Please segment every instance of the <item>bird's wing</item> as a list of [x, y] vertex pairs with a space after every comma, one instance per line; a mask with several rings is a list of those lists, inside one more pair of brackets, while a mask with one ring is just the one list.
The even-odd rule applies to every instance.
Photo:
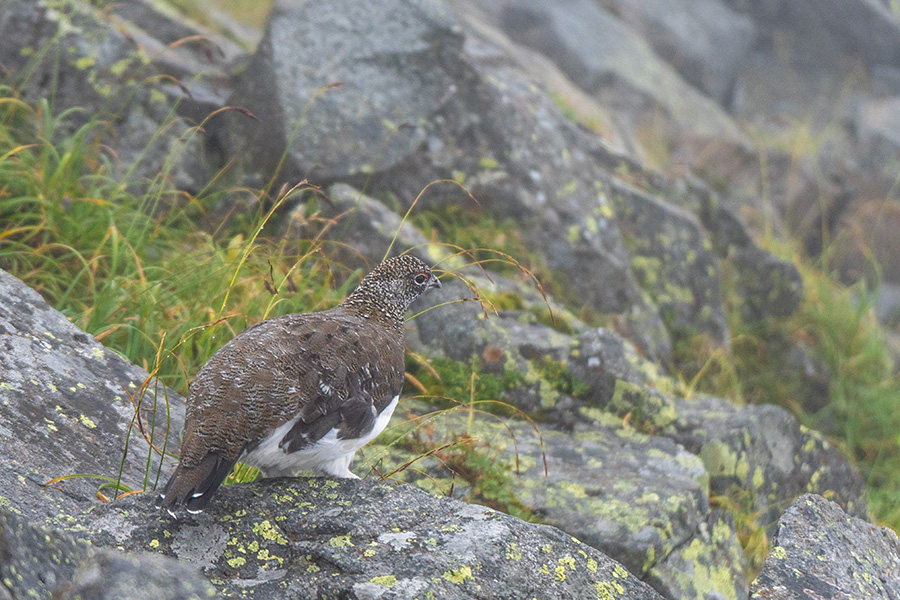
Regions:
[[316, 366], [309, 371], [300, 373], [300, 378], [305, 381], [304, 389], [310, 390], [300, 409], [298, 421], [281, 442], [286, 452], [294, 452], [316, 442], [334, 428], [339, 439], [362, 437], [372, 429], [377, 416], [401, 391], [403, 380], [403, 342], [389, 336], [366, 320], [358, 317], [342, 317], [320, 324], [303, 349], [306, 353], [313, 352], [316, 359], [307, 364]]

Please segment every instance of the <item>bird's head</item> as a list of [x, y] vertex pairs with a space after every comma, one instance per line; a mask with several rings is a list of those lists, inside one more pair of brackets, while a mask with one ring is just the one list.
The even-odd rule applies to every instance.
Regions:
[[346, 306], [370, 311], [374, 314], [382, 314], [401, 320], [406, 310], [413, 301], [430, 288], [441, 288], [441, 283], [424, 261], [412, 255], [402, 255], [388, 259], [379, 265], [364, 277], [358, 286], [343, 303]]

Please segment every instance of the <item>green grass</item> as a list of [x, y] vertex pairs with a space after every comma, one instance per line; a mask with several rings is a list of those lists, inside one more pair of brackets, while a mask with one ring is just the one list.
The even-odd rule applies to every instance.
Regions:
[[[0, 92], [0, 220], [5, 228], [0, 235], [0, 267], [20, 278], [78, 326], [132, 362], [144, 367], [151, 375], [150, 387], [161, 381], [186, 396], [190, 379], [218, 348], [249, 324], [274, 315], [327, 309], [341, 300], [360, 276], [330, 262], [319, 239], [300, 240], [280, 235], [271, 214], [290, 197], [305, 193], [302, 188], [273, 199], [254, 191], [257, 206], [272, 205], [268, 213], [257, 212], [227, 221], [212, 232], [201, 228], [219, 194], [196, 198], [174, 193], [163, 182], [149, 182], [147, 194], [136, 196], [118, 178], [99, 141], [108, 124], [96, 118], [72, 132], [72, 111], [53, 116], [44, 101], [33, 107], [17, 98], [13, 89], [5, 86]], [[253, 479], [255, 474], [244, 469], [238, 471], [239, 480]], [[314, 231], [318, 217], [312, 212], [305, 217]], [[94, 474], [108, 488], [111, 474]], [[235, 197], [249, 192], [235, 189]], [[125, 489], [119, 481], [113, 487]]]
[[[76, 324], [134, 362], [158, 373], [160, 379], [184, 395], [187, 381], [213, 351], [251, 321], [288, 312], [316, 310], [336, 304], [347, 290], [334, 288], [333, 268], [316, 240], [290, 240], [266, 235], [275, 225], [258, 212], [249, 227], [224, 226], [212, 233], [200, 228], [212, 199], [182, 197], [177, 206], [162, 206], [160, 195], [134, 196], [114, 178], [93, 133], [105, 125], [95, 120], [72, 133], [64, 125], [67, 115], [51, 116], [43, 103], [34, 109], [20, 102], [7, 87], [0, 109], [0, 218], [6, 227], [0, 238], [0, 266], [18, 276]], [[157, 356], [163, 357], [159, 364], [151, 364]], [[355, 280], [344, 277], [348, 286]]]
[[862, 283], [853, 288], [847, 288], [816, 271], [804, 270], [807, 298], [803, 307], [794, 320], [798, 334], [808, 337], [818, 356], [825, 362], [829, 376], [828, 401], [816, 414], [803, 414], [803, 422], [834, 438], [855, 461], [866, 479], [872, 512], [876, 519], [900, 531], [900, 506], [896, 505], [900, 494], [900, 397], [900, 379], [897, 375], [885, 340], [872, 306], [873, 299]]

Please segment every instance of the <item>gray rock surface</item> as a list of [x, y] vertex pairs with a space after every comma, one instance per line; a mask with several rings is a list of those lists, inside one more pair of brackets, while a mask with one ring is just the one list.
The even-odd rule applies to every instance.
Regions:
[[[590, 330], [576, 319], [572, 321], [579, 334], [565, 333], [538, 321], [534, 313], [541, 311], [546, 315], [546, 307], [533, 299], [523, 310], [507, 310], [484, 317], [485, 311], [478, 302], [459, 302], [444, 306], [424, 319], [415, 320], [415, 335], [410, 341], [411, 348], [430, 356], [447, 357], [466, 364], [473, 364], [482, 372], [506, 378], [514, 383], [498, 398], [543, 421], [569, 430], [583, 418], [579, 409], [589, 406], [623, 415], [636, 410], [637, 402], [643, 402], [640, 420], [657, 421], [663, 426], [672, 421], [664, 399], [640, 386], [659, 373], [656, 365], [639, 357], [637, 349], [616, 333], [606, 329]], [[440, 298], [422, 299], [426, 306], [475, 296], [470, 290], [456, 281], [444, 286]], [[585, 386], [585, 391], [574, 398], [569, 371]], [[560, 371], [558, 380], [550, 383], [547, 369]], [[640, 400], [633, 395], [625, 397], [626, 389], [642, 393]], [[639, 369], [646, 369], [648, 374], [639, 373]]]
[[335, 224], [324, 233], [324, 237], [335, 244], [328, 247], [328, 253], [332, 260], [338, 264], [350, 267], [357, 266], [367, 272], [383, 260], [388, 249], [393, 242], [392, 255], [409, 250], [432, 264], [437, 261], [437, 257], [429, 255], [427, 239], [412, 225], [382, 203], [346, 184], [335, 184], [327, 190], [329, 202], [325, 208], [327, 216], [335, 220]]
[[[748, 319], [757, 319], [769, 316], [779, 317], [789, 315], [799, 306], [803, 296], [803, 281], [797, 268], [792, 262], [780, 258], [759, 246], [750, 230], [737, 215], [740, 209], [734, 198], [716, 192], [700, 178], [690, 174], [672, 177], [647, 168], [603, 145], [593, 145], [592, 152], [596, 159], [611, 168], [627, 172], [627, 177], [622, 178], [630, 184], [623, 186], [613, 180], [613, 189], [622, 188], [627, 192], [618, 204], [625, 204], [625, 216], [629, 211], [628, 200], [632, 197], [645, 206], [638, 214], [644, 213], [656, 203], [660, 204], [655, 212], [679, 214], [671, 210], [670, 205], [686, 210], [699, 220], [705, 232], [698, 235], [702, 238], [708, 237], [711, 249], [703, 241], [703, 251], [713, 251], [720, 259], [727, 259], [732, 263], [731, 273], [740, 298], [743, 302], [743, 316]], [[633, 230], [642, 235], [643, 229], [632, 225], [624, 232], [626, 236]], [[680, 227], [689, 229], [694, 226], [682, 216]], [[702, 276], [694, 268], [694, 277]], [[717, 311], [712, 305], [709, 310]]]
[[[448, 356], [491, 373], [521, 373], [521, 379], [500, 398], [550, 426], [568, 429], [603, 423], [613, 414], [641, 429], [673, 440], [702, 459], [710, 477], [711, 492], [717, 496], [743, 489], [762, 523], [774, 524], [783, 506], [804, 492], [828, 494], [857, 517], [866, 515], [865, 486], [859, 473], [840, 452], [817, 433], [799, 425], [794, 417], [782, 408], [768, 405], [739, 407], [728, 400], [695, 393], [689, 400], [679, 396], [680, 387], [663, 373], [657, 364], [643, 358], [634, 346], [610, 329], [590, 329], [574, 336], [534, 322], [513, 311], [483, 319], [476, 303], [459, 303], [428, 314], [430, 318], [415, 322], [419, 340], [426, 340], [416, 349], [433, 356]], [[541, 377], [540, 364], [548, 359], [564, 367], [577, 383], [577, 393], [561, 390]], [[445, 286], [450, 294], [454, 286]]]
[[[615, 332], [604, 327], [582, 333], [575, 341], [566, 360], [566, 364], [574, 377], [585, 385], [587, 389], [579, 396], [591, 408], [596, 408], [632, 422], [636, 427], [655, 431], [672, 423], [676, 418], [673, 382], [667, 378], [657, 364], [644, 359], [636, 348]], [[585, 409], [581, 408], [581, 414], [585, 417]]]
[[855, 125], [858, 131], [861, 143], [868, 149], [866, 156], [875, 163], [870, 167], [880, 167], [887, 169], [893, 168], [895, 173], [900, 149], [900, 96], [890, 96], [885, 98], [871, 100], [860, 105], [855, 120]]
[[403, 415], [395, 416], [393, 424], [403, 431], [409, 414], [420, 414], [420, 425], [411, 435], [420, 442], [413, 451], [403, 452], [404, 442], [366, 449], [366, 457], [388, 472], [412, 460], [412, 467], [393, 475], [430, 490], [483, 502], [498, 501], [490, 494], [490, 484], [466, 477], [466, 462], [449, 453], [415, 459], [419, 448], [442, 448], [465, 431], [493, 465], [512, 473], [510, 487], [520, 502], [541, 520], [571, 534], [617, 560], [667, 598], [704, 598], [716, 593], [728, 598], [747, 598], [747, 583], [742, 570], [742, 556], [733, 521], [727, 513], [709, 509], [708, 477], [700, 459], [666, 438], [641, 434], [610, 415], [599, 418], [595, 410], [593, 423], [579, 427], [574, 434], [541, 427], [540, 438], [533, 428], [510, 419], [505, 424], [481, 414], [467, 427], [468, 412], [464, 407], [444, 413], [428, 412], [424, 406], [407, 403]]
[[305, 478], [268, 480], [223, 488], [205, 514], [174, 520], [150, 513], [147, 497], [132, 496], [98, 508], [92, 515], [94, 530], [89, 536], [95, 545], [121, 546], [127, 549], [151, 549], [198, 565], [225, 596], [308, 599], [327, 597], [411, 599], [432, 596], [450, 599], [487, 598], [591, 598], [656, 599], [661, 597], [607, 556], [553, 527], [530, 524], [487, 508], [433, 496], [411, 486], [385, 482]]
[[611, 194], [635, 277], [649, 294], [661, 313], [675, 342], [699, 335], [706, 336], [714, 346], [730, 347], [729, 333], [721, 300], [721, 285], [718, 260], [714, 253], [710, 239], [695, 216], [625, 183], [613, 181]]
[[216, 597], [216, 590], [200, 573], [197, 568], [171, 558], [148, 552], [126, 553], [116, 550], [98, 550], [68, 533], [37, 525], [0, 507], [0, 598], [24, 599], [33, 598], [110, 600], [128, 598], [135, 600], [198, 600]]
[[643, 580], [658, 590], [670, 590], [667, 596], [671, 598], [702, 598], [706, 600], [713, 598], [746, 599], [749, 595], [749, 586], [741, 566], [744, 562], [740, 543], [736, 534], [734, 520], [730, 513], [720, 510], [711, 510], [693, 536], [649, 569]]
[[900, 541], [893, 531], [885, 527], [879, 527], [848, 515], [837, 505], [817, 495], [807, 494], [797, 499], [784, 513], [779, 521], [771, 552], [763, 568], [751, 587], [752, 598], [762, 600], [810, 600], [824, 598], [838, 598], [895, 599], [900, 597]]
[[[91, 475], [118, 478], [127, 439], [130, 446], [122, 468], [121, 483], [135, 490], [154, 485], [159, 467], [158, 459], [133, 421], [136, 403], [141, 406], [142, 426], [155, 445], [176, 453], [183, 420], [183, 400], [171, 390], [166, 390], [145, 372], [104, 347], [75, 326], [15, 277], [0, 269], [0, 450], [7, 468], [0, 470], [0, 505], [43, 522], [79, 512], [91, 504], [102, 480], [78, 477], [43, 487], [52, 478], [70, 475]], [[164, 428], [168, 418], [170, 422], [168, 439]], [[155, 413], [157, 426], [151, 428]]]
[[[815, 43], [822, 47], [837, 45], [847, 53], [860, 55], [867, 64], [896, 64], [900, 59], [900, 20], [884, 3], [877, 0], [774, 0], [765, 4], [736, 0], [723, 0], [729, 5], [752, 16], [761, 27], [803, 27], [811, 37], [807, 42], [811, 48]], [[822, 37], [832, 38], [823, 41]]]
[[790, 262], [779, 258], [752, 243], [742, 247], [733, 247], [729, 255], [734, 269], [740, 275], [736, 283], [738, 294], [742, 303], [741, 310], [743, 318], [749, 321], [770, 317], [787, 317], [794, 313], [802, 302], [804, 286], [802, 277], [795, 265]]
[[[240, 80], [228, 104], [248, 107], [260, 120], [232, 119], [228, 133], [233, 143], [253, 154], [251, 167], [270, 174], [287, 146], [293, 169], [317, 180], [332, 180], [354, 176], [359, 178], [394, 167], [419, 149], [427, 136], [423, 124], [431, 120], [455, 94], [463, 35], [445, 4], [436, 0], [393, 0], [388, 4], [331, 3], [327, 5], [310, 2], [277, 5], [269, 18], [265, 34], [244, 76]], [[333, 83], [341, 86], [327, 89]]]

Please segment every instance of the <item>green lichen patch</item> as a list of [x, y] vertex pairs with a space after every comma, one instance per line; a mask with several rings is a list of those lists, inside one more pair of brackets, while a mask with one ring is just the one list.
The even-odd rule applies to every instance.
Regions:
[[607, 405], [607, 409], [617, 414], [628, 415], [631, 423], [643, 431], [649, 433], [667, 427], [676, 420], [677, 416], [674, 405], [670, 397], [664, 396], [652, 389], [617, 378], [612, 397]]
[[389, 588], [393, 588], [397, 584], [397, 580], [396, 576], [392, 575], [386, 575], [382, 576], [376, 576], [369, 580], [371, 583]]
[[442, 574], [444, 579], [452, 583], [457, 585], [465, 583], [468, 579], [474, 579], [471, 567], [467, 566], [462, 566], [461, 568], [446, 571]]
[[348, 534], [333, 537], [328, 540], [328, 545], [334, 548], [341, 548], [347, 546], [354, 546], [350, 539], [351, 535], [350, 533], [346, 533]]
[[254, 533], [269, 541], [273, 541], [278, 544], [285, 545], [288, 543], [277, 527], [271, 524], [270, 520], [264, 520], [264, 521], [256, 523], [251, 528]]

